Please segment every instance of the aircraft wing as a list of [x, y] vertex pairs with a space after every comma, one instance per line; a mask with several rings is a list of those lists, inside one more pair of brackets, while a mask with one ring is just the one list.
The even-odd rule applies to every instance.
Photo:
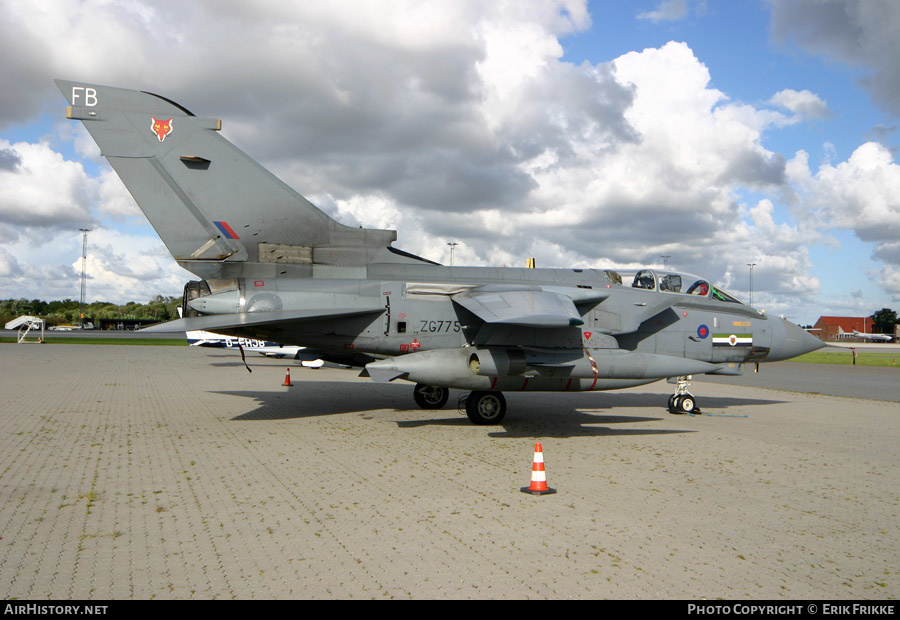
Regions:
[[385, 312], [383, 307], [375, 308], [339, 308], [323, 310], [299, 310], [208, 315], [204, 316], [178, 319], [144, 328], [140, 332], [184, 332], [198, 330], [213, 331], [254, 326], [277, 325], [283, 323], [318, 320], [369, 314], [379, 314]]
[[190, 346], [199, 346], [201, 347], [210, 345], [215, 346], [224, 346], [224, 342], [220, 339], [216, 340], [208, 339], [198, 339], [190, 342]]
[[630, 307], [621, 311], [621, 324], [619, 329], [613, 331], [614, 334], [626, 334], [635, 332], [640, 328], [641, 324], [657, 315], [672, 306], [683, 301], [683, 299], [676, 295], [663, 295], [653, 299], [649, 302], [642, 300], [630, 302]]
[[487, 323], [546, 328], [556, 328], [582, 325], [583, 321], [571, 297], [563, 294], [544, 290], [538, 287], [505, 286], [489, 285], [461, 292], [451, 296], [452, 300]]
[[[538, 328], [556, 328], [583, 325], [579, 307], [590, 306], [600, 302], [607, 303], [612, 299], [609, 290], [581, 290], [573, 291], [526, 285], [486, 285], [450, 295], [453, 301], [487, 323]], [[675, 304], [684, 301], [680, 296], [670, 295], [651, 297], [631, 295], [618, 300], [615, 305], [606, 310], [620, 314], [619, 328], [610, 331], [615, 334], [631, 333], [638, 330], [641, 324]]]

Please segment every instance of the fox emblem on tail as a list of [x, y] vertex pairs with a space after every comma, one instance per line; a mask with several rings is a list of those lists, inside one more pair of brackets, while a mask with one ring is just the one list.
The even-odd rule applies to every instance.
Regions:
[[158, 138], [160, 142], [163, 142], [167, 135], [173, 132], [173, 118], [164, 121], [156, 119], [155, 117], [151, 116], [151, 130]]

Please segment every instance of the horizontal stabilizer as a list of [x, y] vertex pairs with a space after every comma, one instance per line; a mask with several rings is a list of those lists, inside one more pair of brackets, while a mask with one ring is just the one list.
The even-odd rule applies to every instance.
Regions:
[[213, 315], [180, 319], [151, 326], [139, 331], [143, 332], [177, 332], [198, 330], [213, 331], [279, 324], [371, 314], [379, 314], [384, 312], [384, 307], [379, 308], [367, 308], [299, 310], [270, 312], [261, 312]]

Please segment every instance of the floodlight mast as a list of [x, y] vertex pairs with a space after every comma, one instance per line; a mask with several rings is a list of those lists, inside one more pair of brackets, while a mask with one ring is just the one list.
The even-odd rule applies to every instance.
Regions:
[[453, 266], [453, 252], [455, 248], [458, 244], [457, 242], [448, 242], [447, 244], [450, 248], [450, 266]]
[[753, 269], [758, 263], [748, 263], [749, 271], [749, 305], [752, 309], [753, 305], [752, 298], [753, 292], [753, 284], [752, 277]]
[[79, 229], [83, 236], [82, 255], [82, 262], [80, 290], [80, 326], [84, 329], [84, 307], [86, 295], [86, 258], [87, 236], [91, 229]]

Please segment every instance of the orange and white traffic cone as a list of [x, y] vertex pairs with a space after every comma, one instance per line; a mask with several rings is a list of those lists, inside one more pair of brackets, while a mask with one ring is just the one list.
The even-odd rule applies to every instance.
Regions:
[[284, 381], [283, 386], [288, 386], [288, 387], [292, 386], [292, 384], [290, 376], [290, 368], [286, 368], [286, 375]]
[[535, 495], [553, 494], [558, 491], [547, 486], [542, 447], [541, 443], [536, 443], [533, 463], [532, 478], [530, 486], [519, 489], [523, 492]]

